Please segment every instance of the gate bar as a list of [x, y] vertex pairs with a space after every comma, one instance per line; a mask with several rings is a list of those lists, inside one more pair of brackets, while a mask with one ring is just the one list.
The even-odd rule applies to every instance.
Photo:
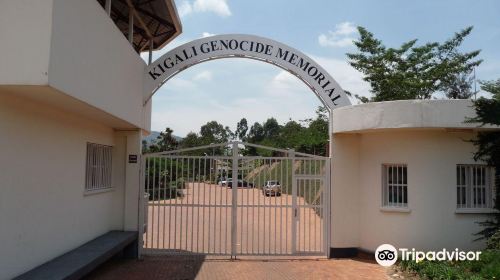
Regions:
[[238, 180], [238, 143], [233, 141], [232, 148], [232, 189], [231, 187], [232, 192], [231, 223], [231, 258], [236, 259], [237, 229], [237, 202]]

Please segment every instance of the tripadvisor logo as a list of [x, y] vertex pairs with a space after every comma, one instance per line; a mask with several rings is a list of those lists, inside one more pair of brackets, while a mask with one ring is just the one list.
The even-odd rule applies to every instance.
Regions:
[[427, 252], [415, 250], [414, 248], [410, 250], [406, 248], [400, 248], [397, 250], [393, 245], [387, 244], [382, 244], [375, 250], [375, 258], [378, 264], [387, 267], [395, 264], [398, 259], [398, 254], [400, 260], [407, 261], [413, 261], [417, 263], [425, 260], [432, 261], [476, 261], [480, 259], [481, 251], [460, 251], [457, 247], [455, 250], [449, 251], [445, 249], [438, 251], [427, 251]]
[[375, 258], [378, 264], [387, 267], [392, 265], [395, 264], [398, 258], [398, 253], [395, 247], [389, 244], [381, 244], [377, 249], [375, 253]]

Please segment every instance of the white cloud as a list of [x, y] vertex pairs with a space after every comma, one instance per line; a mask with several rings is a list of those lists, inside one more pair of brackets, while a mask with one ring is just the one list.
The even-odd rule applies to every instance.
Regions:
[[335, 31], [330, 31], [326, 34], [320, 34], [318, 38], [319, 44], [324, 47], [344, 47], [351, 46], [353, 43], [354, 38], [351, 36], [358, 32], [354, 24], [350, 22], [343, 22], [335, 25]]
[[211, 36], [215, 36], [216, 34], [211, 33], [207, 32], [203, 32], [202, 34], [202, 38], [211, 37]]
[[205, 70], [195, 75], [193, 78], [194, 81], [211, 81], [212, 79], [212, 73], [211, 71], [207, 71]]
[[193, 12], [193, 9], [191, 4], [187, 1], [182, 1], [180, 5], [179, 6], [178, 10], [180, 18], [181, 17], [183, 17]]
[[[363, 75], [358, 71], [349, 65], [347, 61], [333, 58], [322, 57], [311, 55], [310, 57], [314, 60], [328, 72], [343, 89], [348, 91], [352, 93], [353, 95], [356, 94], [367, 97], [371, 96], [369, 83], [363, 80]], [[351, 98], [352, 103], [357, 103], [355, 99]]]
[[226, 0], [195, 0], [193, 3], [186, 0], [181, 3], [178, 10], [181, 17], [188, 15], [195, 12], [197, 13], [206, 12], [212, 12], [222, 17], [226, 17], [232, 14]]
[[269, 94], [273, 96], [285, 98], [298, 98], [302, 95], [309, 90], [305, 84], [297, 77], [296, 77], [287, 71], [283, 70], [274, 76], [269, 85], [268, 90]]
[[[290, 119], [301, 120], [314, 117], [316, 108], [322, 104], [307, 85], [288, 72], [259, 61], [244, 59], [226, 59], [212, 61], [195, 66], [186, 70], [166, 83], [154, 97], [152, 125], [153, 130], [164, 130], [167, 126], [173, 129], [175, 135], [184, 136], [190, 131], [198, 131], [201, 125], [213, 120], [235, 129], [236, 123], [244, 116], [251, 125], [256, 121], [262, 122], [270, 117], [274, 117], [282, 124]], [[350, 66], [346, 61], [339, 59], [309, 55], [313, 59], [330, 73], [343, 89], [362, 96], [369, 96], [369, 86], [362, 78], [362, 74]], [[357, 103], [353, 98], [352, 102]]]

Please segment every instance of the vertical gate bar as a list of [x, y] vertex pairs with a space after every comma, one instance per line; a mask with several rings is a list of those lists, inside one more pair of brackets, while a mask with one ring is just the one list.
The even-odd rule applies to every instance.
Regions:
[[289, 153], [289, 157], [291, 158], [291, 163], [292, 195], [292, 213], [291, 234], [292, 241], [291, 248], [291, 252], [292, 254], [296, 254], [297, 250], [296, 242], [297, 236], [297, 231], [296, 227], [297, 223], [297, 185], [295, 173], [295, 154], [294, 150], [291, 149]]
[[[253, 194], [253, 184], [251, 189], [250, 187], [250, 183], [246, 180], [247, 186], [246, 190], [247, 194], [247, 197], [246, 195], [247, 200], [246, 207], [247, 216], [246, 223], [247, 221], [246, 234], [246, 251], [247, 255], [249, 252], [249, 248], [250, 242], [249, 243], [250, 231], [251, 227], [249, 225], [250, 219], [249, 215], [250, 209], [249, 204], [250, 206], [250, 195]], [[243, 167], [241, 171], [242, 173], [242, 181], [244, 178], [246, 179], [245, 171], [247, 171], [249, 167], [248, 162], [246, 162], [246, 165], [244, 169]], [[243, 165], [243, 161], [242, 159], [242, 163]]]
[[196, 184], [196, 178], [195, 174], [196, 170], [196, 158], [193, 158], [192, 161], [192, 176], [192, 180], [191, 187], [192, 187], [191, 200], [191, 245], [190, 247], [192, 252], [194, 252], [194, 230], [195, 232], [194, 225], [194, 217], [195, 219], [194, 212], [194, 208], [195, 203], [194, 201], [196, 194], [195, 196]]
[[[276, 254], [277, 248], [277, 195], [275, 192], [274, 197], [274, 205], [273, 209], [274, 213], [274, 249], [273, 253]], [[274, 161], [274, 170], [275, 175], [274, 177], [276, 181], [278, 177], [277, 174], [277, 172], [278, 161], [276, 158]]]
[[162, 181], [161, 174], [162, 167], [161, 164], [161, 157], [157, 157], [158, 167], [158, 171], [157, 190], [156, 189], [157, 195], [156, 205], [157, 213], [157, 240], [156, 247], [161, 249], [160, 244], [160, 217], [161, 213], [160, 209], [161, 195], [161, 179]]
[[322, 233], [321, 240], [323, 246], [324, 254], [326, 253], [327, 257], [330, 257], [331, 228], [331, 183], [331, 182], [331, 158], [325, 159], [325, 171], [323, 185], [322, 198], [321, 203], [322, 201], [322, 223], [323, 229]]
[[200, 197], [201, 197], [200, 192], [200, 183], [202, 179], [201, 172], [201, 158], [198, 158], [198, 169], [197, 173], [198, 177], [197, 186], [198, 186], [197, 205], [197, 211], [196, 236], [197, 237], [196, 242], [196, 251], [199, 252], [199, 248], [200, 228], [200, 210], [201, 206]]
[[[311, 207], [313, 221], [310, 222], [313, 228], [312, 230], [313, 232], [313, 240], [311, 240], [312, 245], [311, 246], [313, 251], [318, 251], [317, 244], [317, 237], [318, 233], [317, 228], [317, 211], [319, 210], [317, 207], [318, 203], [317, 205], [316, 199], [312, 202], [312, 209]], [[320, 184], [320, 180], [316, 179], [315, 178], [313, 185], [313, 199], [317, 198], [318, 193], [319, 193]], [[317, 169], [316, 162], [317, 162], [315, 159], [315, 170]]]
[[[260, 254], [260, 226], [261, 206], [261, 198], [259, 194], [257, 196], [257, 242], [257, 253]], [[265, 169], [264, 171], [265, 165], [261, 159], [259, 159], [259, 170], [265, 174]], [[262, 182], [262, 178], [263, 177], [259, 176], [260, 180], [258, 183], [259, 183], [259, 189], [261, 186], [263, 191], [264, 190], [264, 186]]]
[[[243, 193], [240, 197], [239, 195], [240, 202], [239, 200], [237, 207], [237, 212], [239, 209], [240, 215], [239, 222], [240, 228], [240, 238], [239, 245], [240, 243], [240, 248], [239, 253], [237, 250], [237, 253], [242, 254], [243, 252], [243, 226], [244, 222], [243, 218], [244, 206], [243, 198]], [[238, 164], [237, 162], [238, 167], [236, 181], [236, 185], [234, 179], [233, 182], [233, 188], [235, 188], [235, 186], [237, 191], [238, 191], [239, 185], [239, 180], [240, 170], [239, 165], [240, 163], [238, 158]], [[242, 187], [241, 192], [243, 192], [243, 183], [242, 181]]]
[[167, 188], [167, 176], [168, 172], [167, 165], [167, 158], [165, 157], [163, 157], [164, 167], [164, 176], [163, 195], [163, 201], [162, 205], [163, 211], [163, 234], [162, 238], [163, 238], [162, 244], [162, 248], [165, 249], [165, 245], [166, 231], [167, 228], [166, 223], [166, 217], [167, 211], [166, 213], [167, 205], [166, 207], [167, 195], [166, 196]]
[[[235, 141], [232, 145], [232, 202], [232, 216], [231, 223], [232, 221], [231, 230], [231, 254], [233, 258], [236, 258], [236, 241], [237, 231], [236, 233], [237, 218], [236, 214], [237, 214], [237, 182], [238, 160], [238, 145]], [[235, 179], [236, 181], [236, 188], [235, 185]]]
[[[305, 232], [304, 227], [304, 195], [304, 179], [298, 179], [297, 182], [298, 191], [297, 198], [301, 197], [300, 198], [298, 205], [299, 213], [298, 217], [299, 231], [299, 246], [297, 246], [299, 251], [302, 252], [304, 251], [304, 240], [305, 240], [304, 236]], [[305, 165], [307, 161], [303, 159], [302, 163], [304, 166], [303, 171], [305, 171]]]
[[138, 245], [138, 259], [142, 258], [142, 254], [144, 245], [144, 237], [145, 229], [144, 225], [145, 223], [144, 218], [147, 213], [145, 213], [146, 209], [145, 205], [147, 205], [145, 199], [145, 161], [146, 157], [142, 155], [140, 156], [141, 168], [140, 166], [139, 198], [139, 227], [138, 232], [139, 230]]
[[[262, 251], [265, 255], [266, 251], [266, 218], [267, 200], [267, 192], [265, 197], [264, 195], [264, 201], [262, 202], [264, 207], [263, 208], [264, 214], [262, 224], [263, 231], [262, 232], [262, 237], [263, 241], [262, 246]], [[266, 183], [269, 179], [267, 175], [267, 172], [270, 172], [271, 165], [269, 163], [269, 168], [266, 168], [267, 169], [265, 173], [264, 171], [264, 185], [266, 185]], [[264, 164], [266, 161], [266, 159], [264, 159]], [[267, 167], [267, 163], [266, 162], [266, 167]], [[269, 196], [271, 195], [270, 193]]]
[[184, 159], [185, 158], [181, 157], [181, 166], [182, 182], [182, 186], [181, 184], [182, 190], [182, 196], [179, 202], [180, 214], [180, 226], [179, 245], [179, 249], [183, 250], [182, 241], [183, 235], [184, 219], [183, 221], [184, 200], [186, 184], [186, 180], [184, 177]]
[[[272, 197], [270, 194], [268, 202], [268, 210], [269, 215], [268, 220], [268, 254], [271, 254], [272, 238], [272, 230], [271, 232], [272, 227], [271, 223], [272, 213]], [[273, 180], [272, 171], [273, 160], [271, 159], [269, 159], [270, 166], [269, 175], [269, 180]]]
[[280, 231], [280, 235], [279, 233], [280, 240], [279, 253], [282, 254], [283, 254], [283, 243], [282, 245], [283, 239], [283, 182], [284, 184], [283, 175], [283, 169], [284, 171], [283, 165], [286, 164], [286, 159], [281, 159], [280, 162], [280, 176], [279, 180], [281, 188], [280, 193], [280, 216], [279, 214], [280, 220], [280, 227], [279, 225]]
[[315, 211], [314, 210], [314, 208], [312, 208], [312, 190], [313, 185], [315, 186], [314, 182], [316, 182], [316, 180], [314, 179], [308, 181], [309, 185], [308, 183], [309, 192], [308, 190], [309, 199], [308, 206], [308, 211], [306, 212], [309, 212], [307, 223], [309, 231], [309, 238], [308, 243], [309, 247], [309, 251], [311, 251], [311, 247], [312, 237], [311, 232], [312, 234], [312, 227], [311, 218], [312, 220], [311, 212]]
[[146, 182], [146, 190], [148, 194], [148, 198], [146, 202], [147, 219], [147, 225], [145, 243], [144, 247], [148, 248], [149, 244], [149, 240], [150, 230], [149, 231], [150, 222], [149, 220], [151, 216], [150, 214], [149, 207], [149, 203], [150, 191], [149, 187], [150, 175], [149, 177], [150, 170], [149, 157], [145, 158], [146, 165], [145, 170]]
[[[232, 236], [229, 236], [229, 239], [228, 236], [228, 231], [227, 233], [228, 228], [231, 228], [231, 224], [228, 218], [228, 210], [232, 215], [232, 213], [229, 209], [228, 204], [229, 206], [229, 198], [231, 198], [231, 203], [238, 203], [233, 201], [232, 196], [233, 191], [235, 182], [233, 177], [231, 183], [231, 195], [229, 195], [229, 192], [225, 191], [226, 196], [226, 200], [224, 210], [224, 216], [226, 217], [224, 220], [224, 232], [225, 236], [224, 245], [224, 251], [227, 255], [228, 248], [227, 247], [228, 239], [231, 244]], [[238, 182], [236, 177], [236, 190], [238, 187]], [[233, 226], [236, 227], [236, 224]], [[231, 251], [231, 249], [228, 250]], [[229, 222], [229, 227], [228, 225]]]
[[[226, 206], [222, 206], [222, 190], [220, 190], [219, 205], [219, 247], [219, 253], [222, 253], [222, 209], [224, 209], [224, 210], [227, 215], [227, 211]], [[225, 189], [224, 194], [226, 197], [226, 205], [227, 203], [227, 192]], [[227, 231], [225, 231], [224, 232], [224, 236], [226, 239], [227, 241]], [[226, 245], [224, 245], [224, 252], [226, 252]], [[217, 197], [217, 192], [215, 193], [216, 197]], [[226, 180], [226, 184], [230, 184], [227, 182]], [[227, 223], [225, 223], [225, 224], [227, 227]], [[221, 173], [222, 175], [222, 171], [221, 169]], [[226, 230], [228, 229], [225, 227]], [[231, 183], [234, 184], [234, 182]], [[227, 222], [227, 218], [226, 221]]]
[[[208, 192], [208, 223], [207, 244], [207, 253], [210, 253], [211, 235], [212, 217], [212, 208], [216, 209], [212, 207], [212, 190], [214, 189], [211, 185]], [[215, 159], [211, 157], [210, 162], [210, 169], [211, 171], [210, 176], [212, 176], [212, 171], [213, 171], [217, 172], [216, 168]], [[214, 175], [214, 180], [218, 180], [215, 172]]]
[[[204, 177], [203, 185], [202, 204], [202, 235], [201, 233], [202, 239], [202, 246], [201, 253], [205, 253], [205, 218], [206, 206], [205, 208], [206, 199], [205, 201], [206, 195], [206, 179], [207, 173], [206, 175], [207, 163], [207, 158], [205, 157], [203, 161], [204, 161], [203, 168], [203, 179]], [[211, 184], [211, 177], [209, 180], [209, 184]]]
[[185, 187], [186, 193], [186, 198], [185, 202], [186, 206], [186, 210], [185, 231], [185, 236], [183, 236], [185, 241], [185, 250], [188, 251], [188, 239], [189, 229], [188, 231], [189, 225], [189, 211], [191, 207], [190, 208], [189, 199], [190, 179], [189, 174], [190, 176], [190, 158], [186, 157], [187, 162], [186, 179], [186, 189]]
[[[229, 165], [229, 161], [228, 159], [221, 160], [221, 162], [223, 162], [221, 170], [220, 178], [225, 177], [226, 185], [223, 189], [224, 191], [224, 198], [225, 202], [224, 204], [224, 208], [220, 208], [224, 210], [224, 215], [226, 218], [224, 222], [224, 229], [220, 228], [220, 233], [222, 236], [222, 230], [224, 233], [224, 253], [228, 255], [228, 207], [229, 203], [228, 192], [229, 180], [228, 182], [229, 177], [228, 174], [229, 170], [225, 171], [224, 167], [225, 168], [228, 169]], [[225, 176], [222, 175], [225, 173]]]
[[[286, 185], [285, 185], [287, 190], [285, 216], [285, 251], [288, 255], [288, 233], [289, 229], [288, 224], [288, 214], [289, 204], [288, 200], [290, 196], [290, 192], [289, 185], [290, 187], [289, 176], [289, 170], [291, 169], [293, 173], [293, 163], [289, 168], [290, 158], [289, 160], [290, 155], [290, 151], [289, 150], [287, 154], [286, 165], [287, 165], [285, 171], [286, 169]], [[282, 185], [282, 192], [283, 190], [284, 189]], [[292, 208], [292, 212], [293, 214], [293, 210]]]
[[[253, 185], [252, 192], [252, 204], [253, 208], [252, 217], [252, 229], [256, 228], [255, 227], [255, 222], [256, 216], [255, 218], [256, 211], [257, 209], [257, 218], [259, 209], [255, 207], [255, 196], [258, 195], [258, 189], [255, 183], [255, 174], [252, 178], [252, 187]], [[252, 255], [256, 253], [254, 253], [255, 239], [255, 230], [252, 230], [252, 242], [251, 240], [252, 247], [251, 251]], [[252, 162], [252, 173], [254, 173], [253, 171], [256, 170], [256, 159], [253, 159]]]
[[153, 201], [151, 206], [152, 210], [152, 220], [151, 218], [152, 223], [151, 232], [152, 230], [151, 239], [151, 244], [153, 248], [156, 248], [156, 246], [154, 246], [154, 232], [155, 226], [154, 228], [155, 216], [155, 209], [156, 193], [155, 189], [156, 183], [155, 185], [156, 173], [156, 158], [154, 157], [152, 158], [153, 162], [153, 170], [152, 187]]
[[[301, 204], [300, 199], [297, 203], [297, 215], [296, 213], [297, 219], [297, 241], [298, 239], [297, 250], [300, 251], [301, 251], [301, 239], [302, 235], [301, 230], [301, 221], [302, 223], [301, 216], [300, 216], [302, 211], [301, 206], [300, 208]], [[301, 187], [302, 181], [301, 179], [297, 179], [297, 199], [300, 197], [301, 193]], [[301, 165], [305, 162], [301, 161]], [[301, 168], [302, 170], [302, 165]]]
[[179, 179], [179, 158], [177, 157], [175, 158], [176, 162], [175, 173], [176, 174], [175, 189], [176, 194], [175, 195], [175, 199], [173, 208], [174, 212], [174, 229], [173, 244], [173, 248], [177, 249], [177, 213], [178, 199], [179, 191], [178, 193]]
[[168, 158], [169, 165], [170, 169], [169, 176], [170, 176], [168, 185], [169, 191], [169, 202], [168, 206], [169, 212], [169, 220], [168, 224], [169, 228], [168, 233], [169, 231], [168, 244], [168, 249], [171, 249], [171, 244], [172, 230], [171, 219], [173, 210], [172, 203], [172, 182], [174, 177], [173, 174], [173, 160], [172, 158]]
[[157, 204], [157, 210], [158, 214], [157, 219], [157, 248], [161, 248], [160, 244], [162, 239], [161, 236], [161, 223], [160, 225], [161, 219], [161, 205], [160, 207], [161, 201], [161, 183], [162, 179], [163, 179], [161, 175], [162, 173], [162, 159], [159, 155], [158, 160], [158, 170], [159, 170], [158, 174], [158, 178], [157, 187], [158, 187], [157, 191], [158, 195]]

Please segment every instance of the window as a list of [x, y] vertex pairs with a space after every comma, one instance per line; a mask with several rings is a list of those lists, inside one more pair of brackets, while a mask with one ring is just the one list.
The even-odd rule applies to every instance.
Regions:
[[408, 208], [408, 195], [407, 172], [407, 166], [404, 164], [385, 164], [382, 169], [383, 175], [383, 191], [382, 189], [383, 197], [383, 207], [393, 207]]
[[111, 188], [112, 166], [112, 147], [110, 146], [103, 145], [91, 143], [87, 143], [86, 170], [85, 191], [93, 191], [98, 190], [107, 189]]
[[483, 165], [457, 165], [456, 169], [457, 187], [457, 208], [475, 209], [476, 208], [492, 208], [493, 204], [493, 168]]

